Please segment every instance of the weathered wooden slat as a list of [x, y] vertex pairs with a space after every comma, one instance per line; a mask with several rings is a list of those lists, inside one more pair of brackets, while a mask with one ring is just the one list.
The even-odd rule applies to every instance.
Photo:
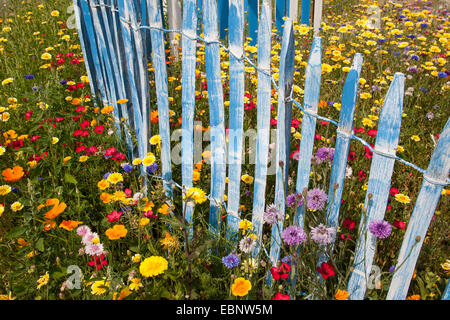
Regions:
[[[124, 75], [122, 67], [122, 59], [120, 58], [120, 53], [118, 54], [119, 39], [117, 33], [113, 34], [113, 30], [117, 27], [113, 20], [111, 9], [107, 6], [112, 6], [111, 1], [100, 0], [101, 5], [99, 8], [101, 15], [102, 24], [104, 27], [104, 35], [103, 39], [109, 60], [108, 64], [112, 65], [112, 75], [115, 87], [115, 96], [121, 99], [127, 97], [125, 87]], [[133, 146], [131, 135], [127, 128], [130, 126], [127, 104], [125, 103], [117, 106], [121, 113], [116, 116], [117, 120], [124, 117], [126, 125], [124, 127], [126, 143], [129, 155], [132, 156]], [[112, 103], [116, 104], [116, 100]], [[115, 11], [115, 16], [118, 16]]]
[[392, 174], [395, 162], [395, 156], [398, 144], [402, 114], [405, 76], [400, 73], [396, 73], [386, 96], [383, 108], [381, 112], [378, 127], [378, 132], [375, 145], [364, 206], [367, 210], [367, 217], [362, 216], [358, 232], [359, 236], [355, 252], [354, 269], [350, 276], [347, 290], [351, 300], [362, 300], [365, 296], [367, 281], [371, 272], [376, 246], [376, 237], [368, 231], [368, 227], [372, 221], [384, 219], [385, 212], [389, 195]]
[[[173, 192], [170, 182], [172, 179], [171, 160], [170, 139], [169, 105], [168, 96], [168, 84], [166, 62], [164, 36], [163, 30], [151, 29], [150, 34], [151, 34], [153, 66], [155, 70], [155, 78], [158, 113], [159, 134], [161, 138], [161, 163], [162, 175], [167, 198], [172, 198]], [[155, 28], [162, 28], [162, 24], [160, 12], [159, 1], [157, 0], [151, 0], [148, 7], [148, 15], [150, 27]]]
[[258, 17], [259, 13], [258, 8], [258, 0], [246, 0], [245, 3], [248, 1], [247, 8], [243, 10], [247, 10], [248, 14], [248, 36], [253, 40], [250, 40], [249, 45], [253, 46], [257, 43], [258, 31]]
[[211, 157], [211, 194], [209, 223], [210, 231], [214, 234], [219, 233], [222, 211], [222, 205], [224, 198], [226, 167], [226, 162], [225, 139], [223, 90], [220, 66], [220, 55], [217, 20], [217, 6], [215, 0], [203, 0], [202, 9], [204, 34], [206, 43], [205, 46], [205, 59], [210, 117]]
[[297, 21], [298, 17], [298, 0], [289, 0], [289, 19], [290, 17], [293, 21]]
[[[343, 90], [339, 123], [337, 130], [337, 135], [333, 162], [328, 193], [327, 209], [328, 215], [328, 226], [333, 227], [338, 227], [339, 212], [344, 184], [345, 174], [351, 139], [353, 132], [353, 121], [355, 112], [359, 83], [359, 79], [363, 61], [362, 55], [357, 53], [354, 58], [353, 63], [346, 80]], [[334, 184], [338, 184], [338, 188], [334, 190]]]
[[[278, 100], [277, 121], [276, 165], [275, 205], [282, 214], [285, 215], [285, 201], [286, 197], [288, 172], [286, 162], [289, 152], [289, 148], [286, 132], [288, 126], [290, 131], [291, 124], [287, 118], [289, 105], [292, 105], [286, 101], [290, 97], [293, 86], [293, 80], [294, 54], [295, 52], [292, 19], [286, 19], [284, 25], [282, 44], [280, 56]], [[283, 229], [283, 220], [272, 227], [272, 239], [270, 251], [270, 262], [275, 266], [279, 257], [280, 249], [280, 236]]]
[[314, 23], [313, 21], [314, 36], [318, 36], [319, 34], [319, 29], [321, 26], [322, 16], [323, 0], [315, 0], [314, 5]]
[[[195, 79], [196, 57], [196, 51], [197, 41], [195, 40], [197, 36], [196, 32], [197, 28], [197, 13], [196, 4], [197, 0], [188, 0], [183, 2], [183, 17], [182, 30], [184, 34], [182, 36], [182, 132], [182, 146], [181, 150], [182, 158], [182, 184], [187, 188], [193, 187], [193, 169], [194, 137], [193, 128], [195, 105]], [[190, 232], [192, 236], [192, 223], [193, 207], [188, 205], [183, 211], [185, 212], [185, 218], [191, 227]]]
[[229, 96], [230, 100], [229, 111], [228, 160], [228, 173], [227, 222], [227, 238], [235, 242], [238, 230], [239, 222], [240, 196], [241, 165], [242, 161], [243, 123], [244, 117], [244, 62], [243, 57], [244, 53], [243, 48], [244, 24], [244, 10], [242, 1], [234, 0], [230, 0], [229, 3], [229, 47], [230, 51], [229, 56]]
[[98, 93], [98, 87], [96, 79], [97, 79], [95, 67], [94, 68], [93, 54], [90, 47], [88, 39], [88, 35], [86, 31], [85, 23], [81, 11], [81, 7], [80, 0], [73, 0], [74, 11], [80, 44], [83, 54], [84, 62], [89, 80], [89, 83], [94, 102]]
[[404, 300], [407, 295], [409, 287], [420, 252], [430, 223], [439, 200], [450, 170], [450, 120], [449, 118], [440, 136], [436, 148], [432, 156], [427, 170], [424, 175], [424, 179], [417, 199], [405, 234], [397, 261], [397, 265], [391, 283], [386, 299], [389, 300]]
[[252, 254], [255, 258], [258, 254], [261, 246], [263, 223], [263, 216], [265, 209], [265, 195], [267, 176], [268, 155], [270, 139], [271, 87], [270, 64], [272, 17], [271, 3], [267, 0], [264, 0], [261, 7], [261, 13], [258, 31], [258, 68], [266, 72], [258, 71], [257, 78], [257, 136], [255, 166], [254, 192], [253, 201], [252, 224], [254, 233], [256, 234], [258, 242]]
[[311, 0], [302, 0], [301, 5], [301, 24], [304, 24], [308, 26], [310, 25], [310, 14], [311, 6], [310, 4]]
[[91, 15], [94, 29], [96, 30], [95, 35], [96, 37], [100, 55], [103, 62], [103, 67], [105, 71], [105, 82], [107, 89], [109, 92], [109, 99], [108, 103], [113, 106], [114, 110], [114, 121], [119, 137], [121, 136], [120, 126], [120, 122], [121, 114], [117, 102], [117, 87], [113, 69], [112, 64], [117, 62], [113, 61], [105, 39], [109, 29], [105, 24], [102, 18], [102, 11], [105, 10], [105, 7], [101, 6], [91, 3]]
[[[297, 174], [296, 189], [296, 193], [302, 193], [304, 188], [308, 188], [311, 168], [311, 159], [313, 152], [315, 130], [316, 128], [316, 119], [312, 114], [317, 114], [319, 101], [321, 77], [322, 43], [320, 37], [314, 37], [310, 55], [305, 75], [304, 99], [303, 108], [305, 111], [302, 122], [301, 137]], [[304, 205], [297, 208], [296, 222], [298, 226], [303, 227], [304, 223]]]
[[74, 6], [75, 13], [79, 12], [80, 21], [84, 27], [86, 32], [85, 34], [87, 39], [88, 46], [84, 47], [88, 50], [87, 52], [92, 58], [92, 65], [95, 75], [95, 79], [91, 79], [92, 81], [96, 80], [99, 92], [101, 96], [100, 98], [104, 104], [107, 104], [107, 95], [108, 95], [106, 87], [102, 63], [98, 51], [98, 46], [96, 41], [95, 32], [91, 16], [90, 9], [89, 5], [86, 0], [78, 0], [77, 5], [78, 6]]
[[446, 286], [445, 290], [442, 296], [441, 300], [450, 300], [450, 281], [448, 280], [447, 280], [448, 282]]
[[127, 67], [129, 89], [130, 91], [130, 99], [132, 104], [134, 129], [136, 137], [138, 141], [138, 157], [145, 158], [147, 152], [148, 138], [148, 129], [149, 125], [144, 124], [144, 119], [147, 119], [147, 114], [143, 115], [141, 101], [138, 89], [139, 84], [136, 79], [139, 79], [137, 75], [137, 71], [135, 68], [135, 61], [139, 58], [134, 49], [133, 41], [136, 34], [132, 30], [132, 26], [126, 21], [137, 21], [132, 17], [135, 17], [135, 10], [133, 3], [125, 0], [118, 0], [119, 14], [121, 21], [121, 28]]

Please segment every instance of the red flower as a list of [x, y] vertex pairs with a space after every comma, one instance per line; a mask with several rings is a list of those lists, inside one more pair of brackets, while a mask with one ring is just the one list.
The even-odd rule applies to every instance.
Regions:
[[[371, 159], [373, 155], [372, 151], [368, 148], [370, 147], [364, 146], [365, 152], [365, 157], [369, 159]], [[373, 148], [373, 145], [370, 146]]]
[[115, 222], [119, 220], [122, 214], [122, 212], [120, 211], [115, 211], [115, 210], [110, 213], [112, 214], [108, 214], [107, 217], [108, 221], [111, 222]]
[[355, 226], [355, 221], [350, 220], [352, 219], [346, 218], [343, 222], [343, 226], [348, 229], [353, 229]]
[[104, 254], [101, 254], [100, 257], [96, 255], [94, 256], [94, 260], [89, 261], [88, 264], [90, 266], [95, 266], [96, 270], [100, 270], [102, 266], [106, 266], [108, 264], [107, 260], [104, 259]]
[[356, 152], [352, 151], [350, 153], [349, 151], [348, 160], [349, 161], [354, 161], [356, 158]]
[[325, 262], [323, 262], [320, 267], [317, 268], [317, 270], [322, 276], [325, 280], [329, 277], [334, 275], [335, 274], [333, 266]]
[[354, 132], [357, 133], [365, 133], [365, 129], [361, 127], [362, 128], [355, 129]]
[[86, 120], [84, 121], [80, 124], [81, 129], [82, 128], [83, 129], [87, 129], [90, 125], [90, 121]]
[[279, 292], [275, 294], [275, 296], [271, 299], [274, 300], [290, 300], [290, 296], [288, 295], [283, 294]]
[[287, 279], [289, 275], [290, 269], [291, 269], [289, 265], [283, 262], [279, 268], [275, 267], [271, 267], [270, 271], [274, 280], [285, 279]]
[[95, 132], [100, 134], [103, 133], [104, 129], [104, 126], [102, 125], [97, 125], [99, 126], [95, 126], [94, 130]]
[[375, 129], [372, 129], [368, 130], [367, 134], [372, 137], [376, 137], [377, 133], [377, 130]]
[[321, 138], [322, 138], [320, 134], [315, 134], [314, 139], [317, 140], [321, 140]]
[[104, 155], [109, 156], [113, 155], [117, 150], [113, 147], [106, 149]]
[[393, 196], [394, 196], [399, 193], [399, 190], [397, 188], [391, 187], [389, 193]]
[[357, 175], [359, 177], [359, 181], [364, 180], [362, 179], [366, 179], [367, 175], [364, 171], [360, 170]]
[[398, 220], [394, 220], [393, 224], [394, 226], [395, 227], [399, 229], [405, 229], [406, 227], [406, 226], [405, 222]]
[[25, 115], [25, 117], [26, 119], [30, 119], [33, 113], [32, 111], [27, 111]]

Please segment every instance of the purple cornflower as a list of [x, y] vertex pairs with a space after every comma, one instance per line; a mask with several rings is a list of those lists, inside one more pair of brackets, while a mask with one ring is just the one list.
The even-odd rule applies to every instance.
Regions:
[[316, 153], [315, 159], [317, 163], [321, 163], [325, 161], [332, 161], [334, 157], [334, 148], [322, 147], [318, 149]]
[[131, 164], [126, 164], [124, 165], [123, 166], [123, 170], [126, 172], [131, 172], [133, 170], [133, 166], [129, 165]]
[[389, 237], [392, 231], [392, 227], [391, 226], [388, 222], [383, 220], [382, 221], [374, 220], [376, 221], [372, 221], [369, 225], [369, 229], [372, 234], [378, 238], [383, 239]]
[[298, 193], [294, 193], [289, 195], [288, 195], [286, 200], [287, 202], [288, 207], [293, 208], [295, 208], [300, 206], [304, 203], [302, 194]]
[[223, 257], [222, 260], [223, 264], [229, 269], [233, 269], [231, 268], [236, 267], [240, 264], [241, 261], [239, 257], [235, 254], [234, 253], [230, 253], [229, 255]]
[[158, 167], [156, 163], [153, 163], [153, 164], [147, 167], [146, 168], [147, 173], [152, 174], [156, 171]]
[[325, 203], [327, 199], [327, 194], [322, 190], [318, 188], [310, 190], [309, 190], [307, 194], [307, 207], [308, 209], [319, 210], [323, 209], [325, 205]]
[[301, 227], [293, 225], [294, 226], [290, 226], [283, 230], [281, 236], [285, 243], [289, 245], [297, 245], [305, 241], [306, 241], [307, 237], [306, 233], [304, 231]]
[[27, 74], [26, 76], [25, 74], [25, 79], [30, 80], [31, 80], [35, 78], [35, 76], [31, 74]]
[[310, 236], [311, 234], [311, 239], [315, 242], [322, 245], [326, 245], [329, 244], [334, 241], [335, 236], [336, 232], [336, 228], [332, 227], [328, 228], [324, 225], [320, 224], [316, 227], [311, 229]]
[[264, 216], [263, 218], [265, 223], [272, 225], [273, 225], [283, 220], [283, 215], [279, 211], [274, 204], [270, 204], [272, 205], [267, 206], [266, 212], [264, 212]]

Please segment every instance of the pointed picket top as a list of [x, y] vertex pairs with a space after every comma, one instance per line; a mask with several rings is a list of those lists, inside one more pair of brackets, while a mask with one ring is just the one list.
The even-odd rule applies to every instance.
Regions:
[[[275, 196], [275, 202], [274, 204], [281, 213], [285, 214], [285, 203], [288, 179], [288, 167], [287, 160], [289, 156], [289, 149], [287, 131], [290, 135], [290, 130], [291, 124], [289, 119], [290, 111], [292, 104], [287, 102], [288, 98], [290, 97], [293, 86], [293, 73], [295, 46], [293, 31], [293, 24], [291, 19], [287, 19], [284, 23], [283, 36], [280, 57], [278, 92], [277, 130], [276, 157], [276, 173]], [[283, 229], [283, 220], [272, 227], [272, 239], [270, 253], [270, 262], [276, 266], [280, 251], [280, 234]]]
[[259, 26], [258, 43], [258, 68], [267, 71], [267, 74], [258, 70], [257, 79], [257, 138], [256, 147], [255, 170], [252, 218], [252, 224], [253, 230], [257, 237], [257, 244], [254, 249], [252, 254], [255, 258], [260, 250], [262, 237], [263, 221], [263, 215], [265, 208], [265, 196], [267, 176], [268, 155], [269, 151], [270, 135], [271, 91], [270, 61], [272, 20], [271, 7], [269, 1], [264, 0], [261, 7], [261, 13]]
[[[322, 66], [322, 42], [320, 37], [314, 37], [308, 63], [305, 74], [304, 101], [303, 107], [305, 111], [303, 115], [301, 134], [297, 175], [296, 188], [296, 193], [302, 193], [304, 188], [308, 188], [311, 168], [311, 161], [314, 144], [314, 138], [316, 126], [316, 119], [313, 115], [318, 113], [318, 108], [320, 89]], [[298, 226], [303, 227], [304, 221], [304, 205], [297, 208], [296, 222]]]
[[[350, 144], [350, 140], [353, 128], [353, 122], [356, 106], [361, 68], [362, 68], [363, 58], [360, 53], [356, 53], [354, 57], [353, 63], [345, 82], [341, 102], [341, 107], [339, 123], [337, 130], [337, 137], [328, 193], [328, 225], [332, 227], [336, 227], [338, 223], [338, 219], [339, 211], [343, 188], [346, 167]], [[334, 188], [337, 183], [337, 189]]]
[[371, 222], [383, 220], [386, 210], [394, 165], [396, 152], [398, 145], [402, 115], [405, 77], [402, 73], [396, 73], [388, 91], [385, 100], [383, 108], [381, 111], [378, 127], [378, 134], [376, 140], [370, 172], [364, 207], [367, 212], [367, 217], [362, 215], [359, 228], [359, 237], [356, 248], [354, 263], [354, 271], [351, 273], [347, 291], [349, 292], [351, 300], [362, 300], [365, 296], [367, 281], [371, 272], [373, 259], [375, 254], [377, 238], [373, 234], [369, 232], [368, 227]]
[[229, 57], [229, 123], [228, 146], [228, 168], [227, 227], [227, 238], [235, 242], [238, 231], [239, 223], [240, 195], [241, 168], [243, 144], [244, 96], [244, 72], [243, 47], [244, 25], [244, 9], [242, 1], [234, 0], [230, 0], [229, 4], [228, 27], [228, 35], [230, 52]]
[[203, 27], [206, 44], [205, 45], [205, 59], [210, 119], [211, 155], [211, 193], [209, 223], [210, 231], [214, 234], [218, 234], [220, 230], [221, 217], [223, 213], [223, 206], [225, 186], [226, 170], [225, 119], [224, 111], [223, 90], [220, 65], [220, 54], [218, 34], [217, 15], [217, 5], [215, 0], [203, 0], [202, 7], [203, 23]]
[[[194, 131], [193, 127], [195, 107], [195, 89], [196, 49], [197, 44], [196, 37], [197, 19], [196, 0], [187, 0], [183, 2], [182, 43], [182, 140], [181, 142], [182, 146], [181, 150], [182, 160], [182, 184], [188, 189], [193, 186], [194, 144]], [[192, 222], [193, 210], [192, 206], [188, 205], [183, 201], [183, 212], [185, 212], [185, 218], [190, 226], [189, 235], [192, 236], [193, 230]]]
[[450, 118], [446, 124], [440, 136], [436, 147], [431, 158], [428, 168], [424, 175], [424, 179], [405, 233], [399, 255], [397, 260], [397, 264], [386, 299], [389, 300], [405, 300], [418, 258], [432, 218], [440, 198], [450, 170]]

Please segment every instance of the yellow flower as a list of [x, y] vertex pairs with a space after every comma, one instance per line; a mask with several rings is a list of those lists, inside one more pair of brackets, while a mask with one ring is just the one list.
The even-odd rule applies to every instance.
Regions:
[[88, 156], [82, 155], [84, 156], [80, 156], [79, 161], [80, 162], [86, 162], [88, 160]]
[[132, 258], [132, 262], [133, 262], [137, 263], [141, 261], [141, 255], [139, 254], [135, 254]]
[[252, 226], [252, 223], [246, 219], [244, 219], [239, 221], [239, 229], [240, 229], [244, 230], [242, 231], [251, 230]]
[[245, 279], [241, 277], [238, 278], [237, 277], [231, 287], [232, 293], [235, 296], [244, 296], [248, 294], [252, 287], [250, 281]]
[[400, 194], [400, 193], [395, 195], [395, 200], [399, 201], [398, 202], [406, 204], [410, 202], [410, 198], [406, 195]]
[[3, 196], [11, 192], [11, 187], [8, 185], [3, 185], [1, 186], [0, 187], [0, 196]]
[[123, 104], [128, 102], [128, 99], [119, 99], [118, 101], [117, 99], [117, 104]]
[[335, 299], [338, 300], [348, 300], [349, 295], [347, 291], [346, 290], [342, 290], [338, 289], [335, 295]]
[[168, 204], [164, 203], [161, 207], [162, 208], [158, 209], [158, 213], [160, 213], [166, 215], [171, 213], [174, 208], [172, 205], [170, 207]]
[[4, 154], [6, 151], [6, 149], [4, 147], [0, 146], [0, 156]]
[[41, 55], [41, 59], [46, 60], [48, 60], [52, 59], [52, 55], [51, 54], [46, 52], [47, 53], [44, 53]]
[[4, 205], [0, 203], [0, 218], [4, 212], [5, 208], [4, 210]]
[[47, 271], [46, 274], [40, 277], [37, 281], [39, 284], [38, 283], [37, 289], [39, 289], [43, 286], [47, 284], [49, 280], [49, 275]]
[[59, 16], [59, 11], [55, 10], [50, 13], [52, 15], [50, 16], [57, 17]]
[[0, 300], [14, 300], [16, 299], [12, 297], [12, 293], [10, 291], [8, 295], [4, 294], [6, 295], [0, 295]]
[[416, 141], [417, 142], [421, 140], [419, 136], [417, 135], [413, 135], [412, 137], [411, 135], [411, 140]]
[[162, 143], [161, 142], [161, 137], [158, 135], [154, 135], [156, 136], [152, 136], [150, 140], [150, 144], [154, 145]]
[[55, 137], [52, 137], [52, 144], [55, 144], [59, 142], [59, 138]]
[[91, 287], [91, 293], [95, 295], [99, 295], [103, 294], [107, 291], [110, 284], [110, 282], [105, 280], [97, 280], [99, 281], [95, 281]]
[[138, 158], [137, 158], [133, 160], [132, 163], [132, 164], [136, 166], [142, 163], [142, 159]]
[[1, 114], [1, 120], [4, 122], [8, 121], [10, 117], [10, 114], [7, 112], [5, 112]]
[[442, 269], [444, 270], [448, 277], [449, 274], [450, 276], [450, 259], [447, 259], [446, 262], [441, 265]]
[[121, 173], [113, 172], [115, 173], [110, 174], [107, 178], [107, 182], [111, 183], [112, 184], [116, 184], [123, 181], [123, 177]]
[[159, 241], [164, 246], [164, 248], [169, 250], [169, 252], [172, 252], [173, 249], [175, 249], [175, 252], [178, 247], [178, 240], [176, 237], [172, 237], [167, 231], [165, 237], [165, 238]]
[[253, 177], [250, 176], [246, 174], [241, 177], [242, 181], [243, 181], [247, 184], [251, 184], [253, 181], [254, 180]]
[[15, 80], [12, 78], [8, 78], [2, 81], [2, 85], [4, 86], [13, 82]]
[[139, 222], [140, 226], [144, 226], [148, 224], [150, 221], [149, 219], [144, 217], [145, 218], [141, 218]]
[[15, 212], [22, 210], [24, 206], [19, 202], [18, 201], [14, 202], [11, 206], [11, 209]]
[[130, 281], [133, 282], [129, 285], [129, 289], [132, 290], [139, 290], [139, 288], [143, 287], [143, 284], [142, 284], [140, 279], [138, 278], [134, 278]]
[[332, 71], [333, 69], [333, 67], [328, 64], [322, 64], [322, 73], [326, 72], [328, 73]]
[[143, 160], [142, 163], [144, 166], [148, 166], [152, 165], [155, 161], [156, 159], [153, 153], [149, 153]]
[[68, 156], [64, 158], [63, 157], [63, 162], [66, 163], [73, 157]]
[[139, 269], [140, 273], [145, 277], [152, 277], [164, 273], [164, 271], [168, 269], [168, 262], [165, 258], [158, 256], [152, 256], [148, 258], [141, 262]]
[[186, 200], [186, 199], [190, 200], [194, 200], [196, 204], [200, 204], [205, 202], [207, 200], [206, 193], [202, 190], [199, 188], [193, 187], [189, 189], [183, 194], [183, 199]]

